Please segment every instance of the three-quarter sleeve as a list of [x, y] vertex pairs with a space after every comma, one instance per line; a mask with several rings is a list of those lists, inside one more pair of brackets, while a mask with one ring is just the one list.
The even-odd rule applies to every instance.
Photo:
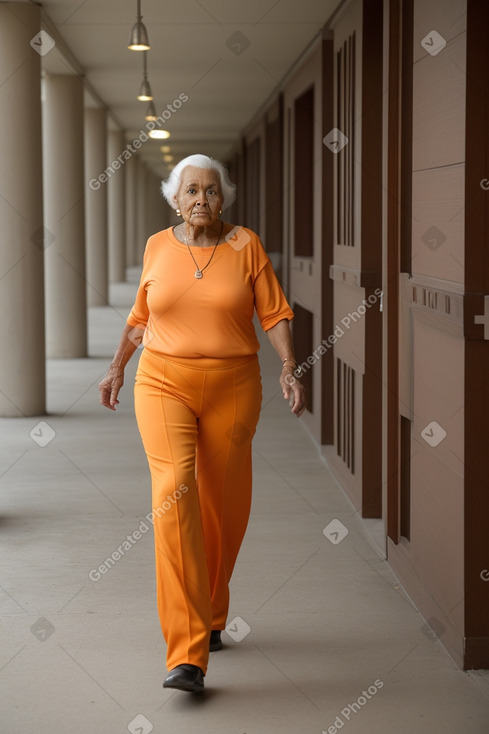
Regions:
[[268, 257], [267, 262], [255, 278], [254, 287], [254, 292], [255, 308], [263, 330], [266, 331], [270, 329], [283, 319], [291, 320], [294, 318], [294, 314], [287, 301]]
[[[236, 239], [218, 244], [217, 247], [196, 248], [189, 254], [189, 247], [179, 241], [170, 227], [149, 237], [145, 248], [142, 273], [134, 304], [127, 318], [128, 326], [144, 330], [143, 345], [166, 356], [224, 358], [254, 354], [260, 349], [253, 318], [255, 311], [263, 329], [267, 332], [283, 319], [291, 320], [293, 316], [268, 256], [258, 236], [247, 228], [240, 228]], [[203, 277], [195, 279], [195, 259], [206, 268]]]

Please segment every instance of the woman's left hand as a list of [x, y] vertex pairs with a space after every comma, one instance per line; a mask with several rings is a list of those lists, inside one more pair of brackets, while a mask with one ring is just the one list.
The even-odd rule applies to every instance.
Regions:
[[305, 409], [305, 391], [304, 387], [294, 375], [294, 369], [289, 366], [284, 365], [280, 379], [280, 383], [282, 388], [284, 399], [288, 400], [291, 407], [291, 412], [300, 417]]

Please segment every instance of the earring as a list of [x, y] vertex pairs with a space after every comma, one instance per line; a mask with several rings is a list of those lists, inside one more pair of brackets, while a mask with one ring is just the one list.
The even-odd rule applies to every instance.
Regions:
[[222, 214], [222, 209], [220, 209], [219, 214]]
[[176, 210], [176, 214], [179, 216], [182, 216], [181, 213], [180, 209], [177, 208]]

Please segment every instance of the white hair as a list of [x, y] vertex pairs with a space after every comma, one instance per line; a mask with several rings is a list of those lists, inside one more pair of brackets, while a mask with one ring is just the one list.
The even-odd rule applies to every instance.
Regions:
[[174, 167], [169, 176], [161, 185], [161, 190], [164, 197], [172, 208], [177, 209], [178, 205], [175, 200], [181, 184], [181, 175], [184, 169], [189, 166], [204, 169], [215, 170], [219, 175], [223, 201], [222, 208], [225, 209], [232, 205], [235, 199], [235, 192], [236, 188], [235, 184], [231, 183], [227, 170], [221, 162], [201, 154], [194, 154], [183, 159]]

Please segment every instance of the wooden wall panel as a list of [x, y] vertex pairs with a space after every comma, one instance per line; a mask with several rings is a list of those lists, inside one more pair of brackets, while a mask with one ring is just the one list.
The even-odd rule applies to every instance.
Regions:
[[[336, 362], [336, 422], [335, 431], [337, 454], [343, 461], [343, 466], [332, 464], [333, 471], [339, 471], [344, 488], [363, 517], [381, 517], [382, 507], [382, 319], [379, 299], [382, 277], [382, 207], [383, 185], [382, 177], [383, 27], [383, 5], [375, 0], [354, 0], [346, 3], [331, 24], [334, 35], [335, 65], [335, 125], [340, 132], [334, 134], [342, 148], [332, 149], [334, 173], [334, 192], [333, 263], [329, 275], [334, 281], [334, 335], [338, 337], [334, 347]], [[345, 370], [351, 375], [355, 385], [352, 422], [355, 427], [356, 440], [352, 445], [352, 458], [344, 448], [344, 409], [345, 379], [341, 377]]]
[[356, 471], [355, 420], [356, 411], [355, 378], [355, 371], [337, 357], [336, 362], [336, 375], [337, 415], [336, 419], [337, 431], [337, 453], [341, 458], [345, 464], [346, 468], [354, 475]]
[[384, 335], [385, 367], [384, 371], [387, 387], [384, 392], [385, 402], [385, 449], [384, 478], [386, 482], [386, 520], [388, 541], [398, 545], [400, 537], [400, 464], [399, 335], [399, 292], [401, 257], [400, 236], [401, 171], [402, 123], [400, 101], [403, 97], [402, 88], [404, 77], [402, 63], [402, 9], [398, 0], [388, 0], [388, 26], [387, 31], [388, 61], [386, 70], [388, 74], [388, 96], [384, 115], [386, 134], [386, 154], [385, 171], [387, 190], [384, 202], [385, 220], [385, 231], [383, 243], [384, 257], [384, 273], [383, 280], [385, 319]]
[[260, 196], [261, 192], [260, 179], [261, 141], [259, 137], [255, 137], [246, 147], [246, 170], [245, 174], [246, 180], [246, 204], [245, 225], [258, 234], [260, 230]]
[[400, 136], [401, 140], [400, 151], [400, 182], [400, 260], [401, 272], [411, 274], [412, 240], [412, 196], [413, 144], [413, 6], [413, 0], [402, 0], [401, 17], [401, 50], [401, 61], [402, 76], [400, 94]]
[[[227, 168], [231, 182], [238, 185], [239, 178], [240, 174], [239, 171], [241, 163], [240, 156], [236, 150], [235, 152], [228, 160], [224, 162]], [[239, 222], [238, 211], [238, 199], [240, 196], [244, 196], [244, 192], [237, 191], [237, 197], [231, 207], [224, 211], [224, 218], [228, 221], [235, 223]]]
[[348, 496], [354, 507], [360, 509], [362, 505], [362, 439], [361, 410], [359, 410], [363, 402], [363, 382], [362, 375], [335, 354], [334, 371], [335, 388], [334, 393], [334, 446], [323, 448], [324, 454], [334, 475]]
[[304, 386], [306, 393], [306, 405], [307, 409], [310, 413], [314, 413], [314, 396], [313, 375], [316, 370], [314, 369], [315, 365], [309, 366], [307, 362], [308, 357], [311, 357], [314, 347], [313, 336], [313, 322], [314, 320], [313, 313], [304, 308], [300, 304], [293, 302], [293, 308], [295, 316], [294, 320], [293, 337], [294, 349], [296, 360], [299, 365], [306, 363], [304, 370], [304, 374], [301, 380]]
[[411, 536], [411, 481], [412, 459], [412, 423], [410, 419], [401, 415], [400, 438], [400, 534], [410, 542]]
[[365, 288], [365, 298], [373, 297], [374, 303], [365, 313], [365, 360], [362, 414], [362, 517], [380, 518], [382, 513], [382, 315], [379, 302], [375, 300], [375, 289], [380, 288], [382, 281], [382, 106], [383, 94], [382, 71], [383, 60], [382, 4], [375, 0], [363, 0], [362, 55], [362, 120], [361, 215], [361, 269], [372, 281], [370, 288]]
[[247, 196], [246, 185], [246, 168], [247, 164], [246, 157], [246, 150], [244, 140], [242, 138], [239, 144], [238, 154], [239, 158], [238, 177], [235, 182], [237, 186], [237, 197], [235, 206], [236, 216], [235, 224], [245, 225], [246, 215], [246, 200]]
[[361, 216], [362, 142], [361, 138], [362, 120], [362, 57], [363, 53], [362, 32], [362, 23], [363, 5], [362, 0], [358, 0], [347, 7], [334, 27], [334, 44], [336, 61], [335, 94], [336, 125], [343, 134], [347, 131], [348, 143], [340, 152], [334, 155], [335, 177], [336, 183], [334, 201], [335, 213], [335, 263], [348, 268], [361, 270], [361, 247], [354, 245], [361, 243]]
[[475, 313], [470, 307], [465, 309], [466, 340], [465, 345], [465, 414], [464, 469], [465, 491], [464, 513], [465, 535], [465, 591], [464, 600], [465, 622], [465, 668], [489, 668], [489, 583], [483, 578], [489, 569], [489, 536], [487, 519], [489, 515], [489, 494], [488, 490], [489, 462], [488, 440], [489, 434], [489, 343], [484, 326], [479, 325], [474, 332], [475, 314], [483, 314], [489, 295], [489, 192], [480, 187], [480, 182], [488, 177], [489, 165], [489, 103], [487, 70], [489, 66], [489, 6], [481, 0], [467, 0], [467, 74], [466, 147], [465, 288], [470, 295], [466, 296], [466, 306], [475, 299], [479, 305]]
[[278, 110], [274, 119], [267, 119], [265, 133], [265, 177], [266, 181], [265, 192], [265, 247], [269, 253], [281, 253], [283, 246], [283, 162], [282, 154], [283, 142], [283, 102], [281, 94], [277, 103]]
[[315, 93], [314, 86], [311, 87], [297, 97], [294, 103], [294, 240], [294, 255], [300, 257], [312, 257], [314, 252], [314, 147], [315, 109]]
[[[327, 340], [334, 330], [334, 288], [329, 269], [333, 265], [334, 251], [334, 222], [333, 209], [329, 204], [333, 200], [334, 184], [334, 168], [333, 157], [329, 149], [323, 144], [322, 149], [322, 176], [321, 185], [322, 201], [321, 205], [322, 221], [321, 279], [322, 283], [321, 301], [321, 339]], [[334, 352], [331, 348], [322, 358], [321, 365], [321, 444], [334, 444]], [[326, 31], [322, 46], [322, 140], [334, 126], [334, 42], [332, 32]]]
[[354, 164], [356, 143], [355, 129], [356, 101], [356, 57], [357, 47], [355, 30], [344, 39], [336, 52], [336, 127], [348, 139], [348, 143], [337, 153], [336, 180], [336, 205], [337, 245], [355, 246], [354, 208], [355, 198], [355, 178], [356, 168]]

